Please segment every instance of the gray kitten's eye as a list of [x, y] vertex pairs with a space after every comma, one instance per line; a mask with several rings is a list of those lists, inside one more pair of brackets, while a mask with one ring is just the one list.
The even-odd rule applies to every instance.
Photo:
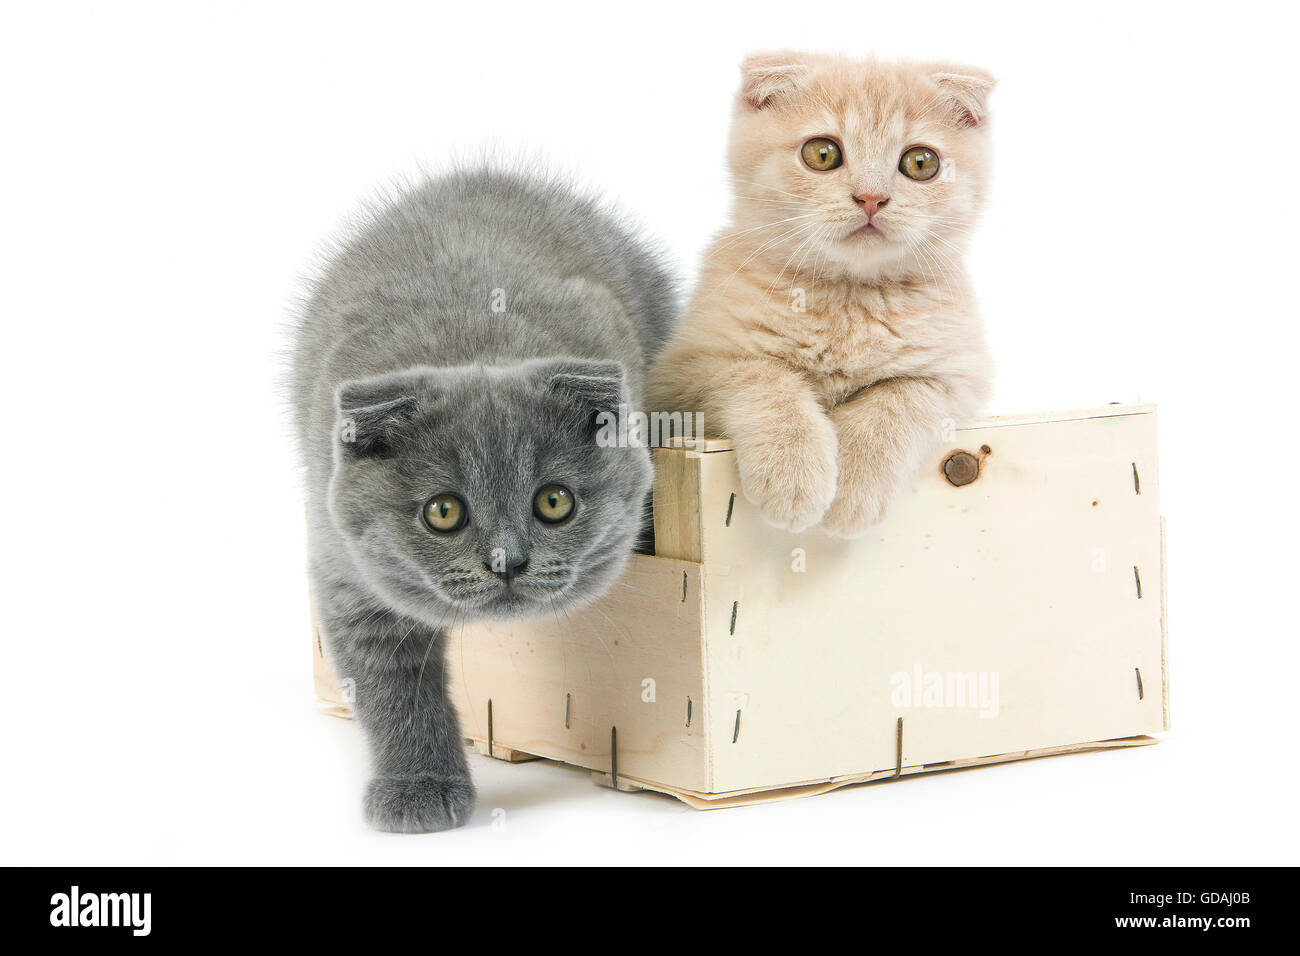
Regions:
[[554, 524], [566, 520], [574, 510], [575, 500], [571, 491], [561, 484], [550, 484], [539, 489], [534, 498], [534, 514], [541, 521]]
[[940, 169], [940, 160], [937, 154], [927, 146], [914, 146], [907, 149], [900, 158], [899, 170], [911, 179], [918, 181], [925, 181], [933, 178]]
[[422, 509], [422, 518], [427, 527], [436, 532], [446, 534], [460, 530], [468, 521], [468, 511], [463, 500], [454, 494], [445, 493], [432, 496]]
[[801, 153], [804, 163], [811, 169], [815, 171], [828, 171], [839, 167], [843, 160], [841, 148], [836, 142], [828, 138], [818, 137], [806, 141], [801, 148]]

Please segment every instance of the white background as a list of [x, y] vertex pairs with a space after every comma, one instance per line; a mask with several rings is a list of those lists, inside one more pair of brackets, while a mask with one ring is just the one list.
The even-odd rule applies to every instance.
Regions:
[[[1295, 863], [1297, 408], [1295, 21], [1282, 5], [1225, 5], [1219, 15], [1189, 3], [1059, 4], [702, 2], [683, 4], [142, 4], [9, 6], [0, 29], [3, 310], [3, 785], [0, 789], [0, 858], [11, 863], [511, 862], [722, 863]], [[277, 379], [287, 314], [316, 248], [363, 196], [451, 157], [511, 157], [523, 145], [616, 196], [669, 244], [685, 277], [725, 211], [724, 143], [738, 60], [749, 50], [782, 47], [963, 59], [996, 72], [997, 191], [971, 260], [1000, 369], [995, 410], [1032, 410], [1140, 398], [1160, 403], [1162, 505], [1168, 524], [1174, 730], [1156, 747], [940, 775], [753, 809], [698, 814], [663, 796], [611, 794], [564, 767], [473, 761], [480, 810], [466, 830], [424, 838], [368, 833], [358, 813], [366, 759], [356, 727], [315, 713], [309, 668], [302, 495]]]

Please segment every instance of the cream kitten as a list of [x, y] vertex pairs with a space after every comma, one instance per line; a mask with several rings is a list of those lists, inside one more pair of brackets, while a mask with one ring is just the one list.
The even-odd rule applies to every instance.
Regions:
[[909, 481], [951, 421], [971, 415], [987, 397], [990, 365], [960, 255], [984, 196], [987, 160], [986, 99], [995, 81], [981, 70], [938, 64], [899, 64], [822, 55], [783, 53], [750, 56], [742, 65], [743, 81], [734, 112], [729, 159], [735, 187], [732, 222], [708, 248], [692, 305], [650, 374], [652, 409], [701, 411], [707, 432], [729, 436], [735, 444], [743, 490], [774, 526], [798, 532], [818, 523], [835, 536], [858, 537], [880, 520], [891, 498]]

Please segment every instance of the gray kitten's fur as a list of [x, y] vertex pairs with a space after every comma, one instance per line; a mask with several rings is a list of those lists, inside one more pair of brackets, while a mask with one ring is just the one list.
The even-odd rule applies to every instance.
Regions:
[[[668, 333], [676, 309], [672, 282], [652, 251], [592, 201], [555, 182], [502, 172], [459, 173], [427, 182], [374, 212], [358, 234], [336, 252], [313, 288], [296, 332], [292, 392], [308, 482], [312, 582], [321, 630], [340, 677], [355, 681], [354, 711], [369, 740], [375, 770], [364, 800], [367, 818], [375, 828], [412, 833], [463, 825], [475, 800], [456, 715], [445, 696], [444, 649], [447, 628], [467, 620], [546, 614], [595, 599], [613, 582], [636, 543], [652, 475], [646, 448], [597, 448], [592, 420], [597, 412], [639, 406], [647, 358]], [[435, 534], [421, 520], [422, 505], [438, 493], [455, 493], [468, 504], [469, 525], [452, 534]], [[546, 525], [533, 516], [533, 495], [550, 482], [572, 489], [577, 507], [564, 524]]]

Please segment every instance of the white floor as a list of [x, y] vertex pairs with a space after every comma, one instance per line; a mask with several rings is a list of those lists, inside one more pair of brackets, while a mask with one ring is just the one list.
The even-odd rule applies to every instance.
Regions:
[[[1044, 759], [856, 787], [812, 798], [750, 808], [700, 812], [656, 793], [617, 793], [595, 785], [587, 773], [544, 761], [513, 765], [476, 755], [470, 758], [481, 800], [470, 825], [453, 833], [399, 837], [366, 831], [359, 818], [359, 793], [365, 772], [362, 742], [355, 724], [315, 712], [305, 667], [296, 677], [252, 678], [238, 710], [221, 716], [197, 695], [209, 753], [178, 754], [173, 764], [151, 762], [145, 753], [131, 771], [88, 778], [83, 789], [33, 793], [42, 815], [11, 836], [4, 858], [10, 863], [415, 864], [586, 863], [645, 864], [859, 863], [874, 864], [1189, 864], [1295, 862], [1297, 834], [1276, 822], [1293, 818], [1294, 796], [1266, 765], [1272, 754], [1230, 719], [1186, 727], [1154, 747]], [[110, 736], [95, 762], [128, 763], [139, 749]], [[195, 728], [172, 724], [155, 743], [181, 746]]]

